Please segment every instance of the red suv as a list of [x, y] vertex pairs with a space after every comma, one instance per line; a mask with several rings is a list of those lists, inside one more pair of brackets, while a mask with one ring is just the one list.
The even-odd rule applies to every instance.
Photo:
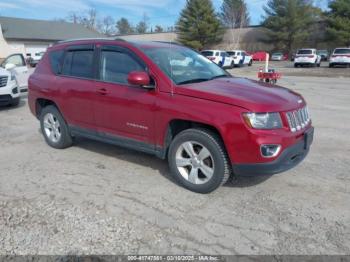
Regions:
[[42, 132], [47, 143], [54, 148], [61, 149], [71, 146], [75, 136], [81, 136], [149, 153], [168, 160], [171, 172], [178, 182], [188, 189], [200, 193], [209, 193], [225, 183], [231, 174], [238, 175], [267, 175], [279, 173], [294, 167], [304, 159], [308, 152], [313, 139], [313, 129], [305, 101], [299, 94], [287, 89], [247, 79], [234, 77], [209, 60], [193, 50], [176, 44], [155, 42], [129, 42], [118, 40], [105, 40], [97, 39], [68, 41], [59, 43], [48, 49], [29, 80], [29, 105], [32, 113], [40, 120]]

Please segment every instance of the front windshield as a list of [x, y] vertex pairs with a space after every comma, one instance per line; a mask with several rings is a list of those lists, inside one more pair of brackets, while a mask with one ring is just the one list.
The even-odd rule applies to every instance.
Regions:
[[159, 67], [172, 81], [178, 85], [192, 83], [207, 81], [220, 77], [226, 77], [230, 76], [229, 74], [211, 61], [200, 54], [190, 49], [179, 46], [173, 46], [169, 47], [163, 46], [165, 47], [141, 47], [141, 49]]

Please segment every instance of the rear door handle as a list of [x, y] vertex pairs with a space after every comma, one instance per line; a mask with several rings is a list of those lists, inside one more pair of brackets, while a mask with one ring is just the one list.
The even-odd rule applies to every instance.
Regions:
[[107, 95], [108, 92], [107, 91], [105, 88], [100, 88], [102, 89], [98, 89], [97, 92], [98, 94], [103, 95]]

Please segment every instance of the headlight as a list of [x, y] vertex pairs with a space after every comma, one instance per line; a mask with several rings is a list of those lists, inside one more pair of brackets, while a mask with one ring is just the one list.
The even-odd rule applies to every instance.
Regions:
[[282, 128], [282, 121], [279, 113], [245, 113], [243, 115], [246, 122], [249, 126], [255, 129], [277, 129]]
[[16, 79], [15, 73], [13, 72], [11, 72], [11, 81], [15, 81]]

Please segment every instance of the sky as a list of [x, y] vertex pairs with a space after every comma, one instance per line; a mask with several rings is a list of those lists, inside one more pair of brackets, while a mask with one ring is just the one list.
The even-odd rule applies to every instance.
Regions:
[[[50, 20], [62, 18], [66, 18], [70, 11], [79, 12], [93, 8], [97, 10], [99, 18], [110, 15], [117, 20], [122, 17], [126, 17], [134, 24], [138, 23], [146, 12], [149, 18], [149, 22], [152, 27], [158, 24], [166, 27], [174, 25], [178, 18], [180, 12], [185, 5], [186, 0], [0, 0], [0, 16], [4, 16]], [[268, 0], [246, 0], [250, 13], [252, 25], [257, 25], [261, 22], [263, 14], [263, 7]], [[218, 12], [223, 0], [213, 0], [213, 4]], [[313, 0], [325, 8], [327, 0]]]

